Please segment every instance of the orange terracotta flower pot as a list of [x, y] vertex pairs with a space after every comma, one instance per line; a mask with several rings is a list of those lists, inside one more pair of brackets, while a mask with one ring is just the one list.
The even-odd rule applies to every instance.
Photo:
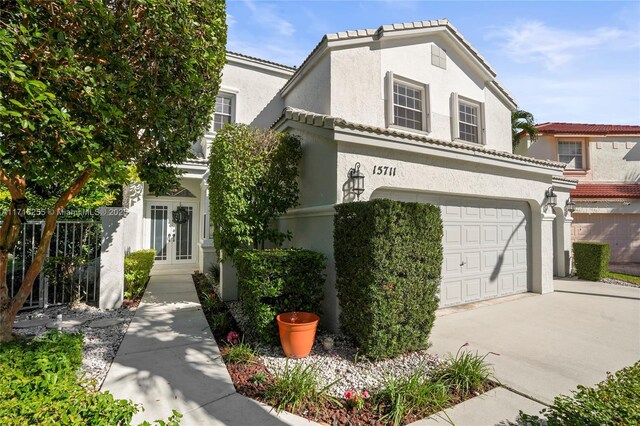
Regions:
[[278, 324], [280, 338], [282, 347], [287, 357], [299, 359], [308, 356], [313, 346], [316, 331], [319, 320], [318, 316], [312, 313], [302, 312], [290, 312], [277, 315], [276, 319]]

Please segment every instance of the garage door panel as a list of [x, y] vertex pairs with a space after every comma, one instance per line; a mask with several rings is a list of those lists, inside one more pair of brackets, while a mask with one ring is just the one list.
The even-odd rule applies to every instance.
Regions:
[[450, 305], [458, 303], [462, 298], [462, 282], [461, 278], [456, 280], [443, 280], [441, 284], [441, 290], [440, 301], [441, 305]]
[[462, 244], [467, 246], [471, 245], [476, 246], [480, 243], [480, 231], [481, 225], [465, 225], [463, 228], [463, 239]]
[[481, 278], [473, 278], [464, 280], [464, 283], [462, 289], [463, 295], [463, 299], [465, 302], [469, 302], [481, 299]]
[[496, 279], [491, 279], [491, 277], [485, 277], [483, 280], [483, 298], [495, 297], [498, 296], [498, 283]]
[[462, 255], [461, 253], [447, 253], [443, 255], [443, 272], [447, 274], [447, 276], [455, 275], [459, 275], [461, 273]]
[[[461, 196], [457, 197], [419, 193], [414, 197], [418, 202], [440, 205], [443, 222], [443, 264], [440, 294], [440, 306], [448, 306], [527, 291], [529, 275], [528, 270], [529, 262], [528, 249], [529, 231], [527, 227], [529, 209], [527, 203], [472, 198]], [[398, 199], [391, 190], [383, 196], [394, 199]]]
[[636, 214], [583, 214], [575, 213], [572, 228], [572, 237], [573, 241], [594, 241], [608, 243], [611, 247], [611, 261], [624, 263], [627, 262], [640, 262], [640, 250], [638, 246], [640, 243], [640, 215]]

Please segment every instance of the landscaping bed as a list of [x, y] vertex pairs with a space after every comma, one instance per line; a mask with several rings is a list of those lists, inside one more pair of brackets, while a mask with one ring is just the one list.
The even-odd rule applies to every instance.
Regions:
[[[319, 331], [311, 354], [306, 358], [298, 360], [287, 359], [278, 345], [272, 347], [257, 343], [250, 334], [242, 334], [241, 330], [252, 329], [237, 302], [225, 303], [219, 300], [209, 277], [197, 273], [194, 281], [203, 309], [227, 366], [229, 373], [238, 392], [272, 406], [278, 411], [285, 410], [323, 424], [344, 425], [408, 424], [487, 391], [496, 386], [489, 380], [492, 371], [483, 357], [462, 350], [454, 357], [443, 359], [422, 350], [375, 362], [365, 358], [347, 337]], [[332, 339], [333, 347], [325, 349], [326, 338]]]
[[128, 306], [116, 310], [102, 311], [95, 307], [84, 304], [79, 304], [73, 307], [65, 306], [53, 306], [43, 309], [19, 313], [14, 324], [14, 335], [30, 338], [42, 337], [50, 329], [58, 328], [56, 321], [58, 315], [62, 316], [61, 329], [69, 333], [81, 332], [83, 336], [81, 371], [85, 373], [88, 380], [85, 384], [91, 384], [97, 388], [101, 386], [125, 334], [129, 324], [135, 313], [138, 302], [132, 301]]

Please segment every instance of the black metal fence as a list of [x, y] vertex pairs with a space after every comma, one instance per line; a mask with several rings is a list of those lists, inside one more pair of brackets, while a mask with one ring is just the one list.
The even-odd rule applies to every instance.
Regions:
[[[36, 280], [29, 296], [22, 309], [45, 307], [49, 305], [76, 302], [84, 302], [97, 305], [99, 296], [100, 260], [102, 237], [102, 227], [99, 221], [58, 221], [42, 271]], [[34, 257], [41, 238], [44, 222], [26, 222], [23, 227], [19, 242], [10, 254], [7, 272], [7, 283], [11, 298], [20, 289], [26, 273]]]

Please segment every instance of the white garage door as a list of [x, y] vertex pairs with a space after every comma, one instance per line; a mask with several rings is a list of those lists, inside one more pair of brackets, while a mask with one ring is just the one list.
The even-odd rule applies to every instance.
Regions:
[[444, 231], [443, 242], [443, 261], [440, 306], [450, 306], [528, 291], [528, 233], [529, 208], [527, 203], [479, 199], [466, 197], [437, 196], [425, 194], [394, 191], [377, 191], [374, 198], [388, 198], [397, 200], [427, 203], [441, 206]]

